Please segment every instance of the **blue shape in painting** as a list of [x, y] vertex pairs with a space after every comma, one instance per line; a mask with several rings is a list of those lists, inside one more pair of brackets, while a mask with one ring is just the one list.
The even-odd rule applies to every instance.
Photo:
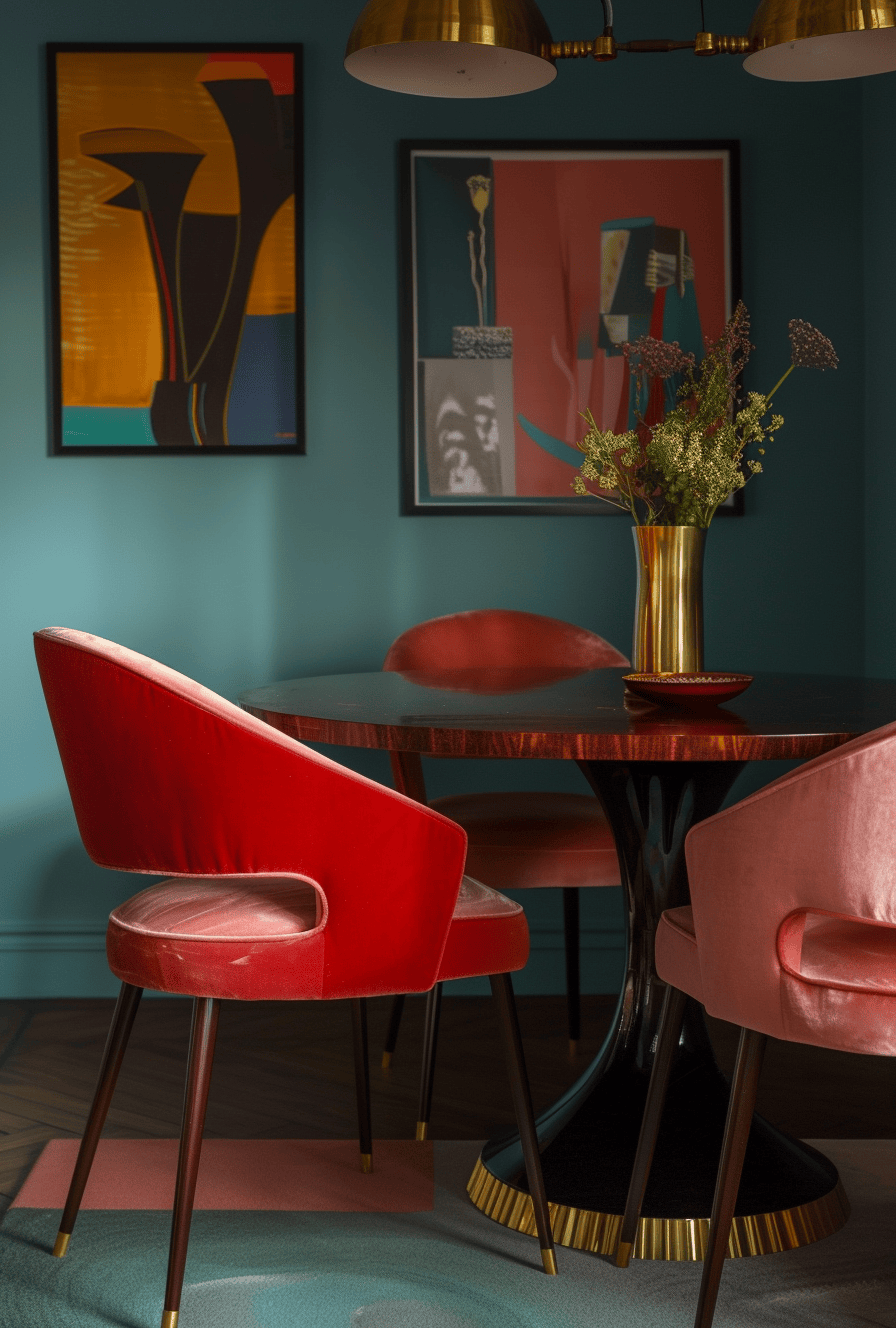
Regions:
[[295, 314], [277, 315], [249, 315], [245, 317], [227, 413], [228, 440], [231, 446], [293, 445], [296, 440], [296, 402], [295, 397], [296, 367]]
[[[296, 440], [296, 347], [295, 314], [245, 316], [227, 412], [228, 441], [231, 446], [292, 446]], [[65, 448], [88, 447], [156, 447], [149, 408], [67, 406], [63, 408], [63, 444]]]
[[549, 434], [527, 419], [522, 413], [518, 411], [517, 418], [519, 423], [526, 433], [539, 447], [557, 459], [575, 468], [579, 467], [582, 463], [582, 454], [579, 449]]

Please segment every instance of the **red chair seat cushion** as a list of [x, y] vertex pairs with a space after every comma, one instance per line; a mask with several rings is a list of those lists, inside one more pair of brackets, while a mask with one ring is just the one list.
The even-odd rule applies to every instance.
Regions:
[[692, 906], [683, 906], [663, 912], [657, 931], [655, 943], [655, 961], [656, 971], [663, 981], [683, 991], [703, 1003], [703, 985], [701, 976], [699, 953], [695, 931]]
[[[107, 952], [111, 969], [122, 981], [152, 990], [225, 999], [254, 1000], [321, 999], [325, 955], [326, 907], [313, 885], [289, 875], [170, 879], [148, 887], [112, 911], [107, 932]], [[453, 915], [437, 980], [519, 970], [526, 964], [529, 951], [528, 927], [521, 905], [465, 876]]]
[[432, 801], [431, 806], [463, 827], [469, 838], [465, 872], [498, 890], [549, 887], [617, 886], [620, 882], [619, 864], [612, 833], [595, 797], [587, 795], [534, 792], [499, 792], [448, 796]]
[[464, 876], [438, 973], [438, 981], [486, 974], [518, 971], [525, 966], [529, 953], [529, 932], [524, 912], [520, 905], [468, 876]]
[[224, 999], [259, 1000], [320, 998], [322, 986], [326, 911], [314, 886], [290, 876], [181, 877], [152, 885], [127, 901], [111, 913], [107, 934], [107, 952], [111, 970], [123, 981], [153, 990]]

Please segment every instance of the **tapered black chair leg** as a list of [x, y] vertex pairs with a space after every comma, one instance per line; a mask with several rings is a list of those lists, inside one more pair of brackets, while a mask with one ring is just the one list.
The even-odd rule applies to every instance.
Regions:
[[420, 1093], [416, 1134], [417, 1141], [426, 1141], [431, 1114], [436, 1056], [442, 996], [442, 984], [438, 983], [428, 992], [425, 1014], [425, 1028]]
[[723, 1265], [728, 1248], [732, 1222], [755, 1105], [759, 1079], [767, 1039], [766, 1035], [745, 1028], [742, 1029], [731, 1089], [720, 1163], [717, 1179], [695, 1324], [695, 1328], [711, 1328]]
[[369, 1173], [372, 1169], [372, 1137], [367, 1007], [367, 998], [351, 999], [359, 1141], [362, 1172]]
[[66, 1253], [108, 1111], [143, 990], [123, 982], [118, 998], [104, 1051], [96, 1088], [77, 1159], [53, 1252], [56, 1257], [62, 1257]]
[[389, 1069], [396, 1044], [406, 997], [402, 994], [397, 994], [393, 998], [382, 1056], [382, 1066], [384, 1070]]
[[685, 993], [669, 985], [666, 990], [659, 1028], [655, 1055], [617, 1249], [616, 1262], [619, 1267], [628, 1267], [631, 1258], [662, 1115], [669, 1078], [680, 1036], [687, 998]]
[[580, 995], [580, 909], [579, 890], [575, 887], [563, 887], [564, 932], [568, 1019], [570, 1055], [576, 1054], [581, 1033]]
[[514, 1109], [524, 1157], [528, 1186], [533, 1205], [536, 1228], [545, 1272], [554, 1275], [558, 1272], [549, 1209], [545, 1190], [530, 1090], [511, 979], [507, 973], [490, 976], [490, 984], [497, 1007], [510, 1080]]
[[161, 1328], [177, 1328], [185, 1269], [195, 1191], [201, 1152], [203, 1132], [213, 1060], [220, 1004], [219, 999], [195, 998], [194, 1005], [172, 1221], [167, 1280]]

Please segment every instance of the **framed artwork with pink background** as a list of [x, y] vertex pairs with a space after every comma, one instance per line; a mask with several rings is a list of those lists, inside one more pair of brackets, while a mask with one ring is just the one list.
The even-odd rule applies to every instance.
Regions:
[[[589, 408], [600, 426], [623, 431], [635, 424], [635, 390], [621, 346], [645, 334], [678, 343], [701, 359], [705, 344], [719, 336], [739, 296], [738, 144], [730, 141], [664, 142], [402, 142], [401, 146], [403, 382], [403, 511], [407, 514], [543, 514], [610, 515], [619, 509], [572, 493], [572, 480], [583, 457], [574, 444], [586, 431], [583, 412]], [[742, 506], [732, 498], [723, 510], [738, 513]]]

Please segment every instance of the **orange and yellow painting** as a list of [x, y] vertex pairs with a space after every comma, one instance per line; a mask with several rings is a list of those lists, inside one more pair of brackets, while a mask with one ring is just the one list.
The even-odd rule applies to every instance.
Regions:
[[58, 46], [49, 51], [55, 96], [55, 161], [58, 358], [58, 449], [228, 449], [301, 450], [297, 179], [301, 178], [298, 115], [299, 48], [82, 49]]

